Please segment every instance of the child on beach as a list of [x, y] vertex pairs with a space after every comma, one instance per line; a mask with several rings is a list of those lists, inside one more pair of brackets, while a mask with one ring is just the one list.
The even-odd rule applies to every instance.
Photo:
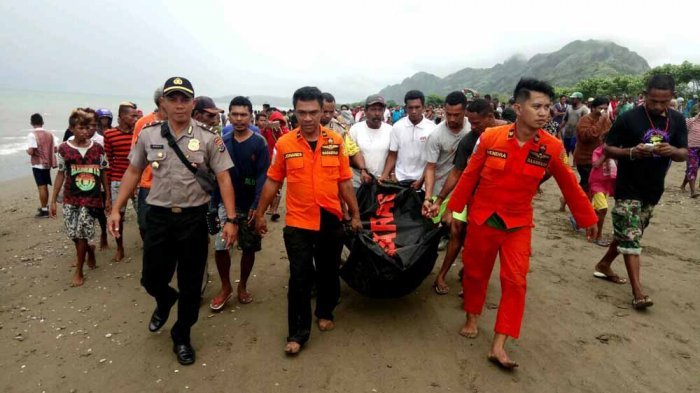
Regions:
[[[90, 125], [94, 120], [95, 114], [94, 110], [78, 108], [71, 115], [71, 122], [75, 121], [74, 138], [61, 144], [58, 149], [58, 172], [54, 181], [55, 185], [50, 206], [50, 217], [56, 217], [58, 193], [65, 181], [63, 197], [63, 216], [67, 234], [75, 244], [77, 256], [76, 267], [71, 286], [82, 286], [84, 281], [83, 266], [87, 257], [88, 268], [96, 268], [94, 246], [87, 243], [95, 236], [95, 216], [97, 211], [104, 209], [110, 210], [110, 191], [104, 170], [108, 165], [103, 147], [90, 139], [91, 130]], [[101, 195], [103, 189], [107, 197], [104, 206]]]
[[608, 208], [607, 197], [614, 195], [616, 176], [617, 178], [617, 168], [615, 160], [606, 157], [604, 152], [605, 144], [601, 144], [592, 152], [592, 169], [589, 178], [590, 195], [592, 196], [592, 205], [598, 217], [598, 231], [597, 238], [593, 241], [598, 245], [605, 247], [609, 246], [610, 241], [602, 238], [602, 229]]

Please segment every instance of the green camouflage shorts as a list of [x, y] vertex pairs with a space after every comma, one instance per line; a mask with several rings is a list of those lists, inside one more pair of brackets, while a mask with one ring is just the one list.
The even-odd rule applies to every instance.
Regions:
[[644, 231], [649, 224], [653, 211], [655, 205], [647, 204], [643, 204], [641, 201], [625, 199], [626, 200], [615, 200], [615, 205], [612, 211], [612, 219], [615, 239], [619, 241], [617, 249], [620, 253], [625, 254], [640, 255], [642, 250], [641, 245], [641, 241]]

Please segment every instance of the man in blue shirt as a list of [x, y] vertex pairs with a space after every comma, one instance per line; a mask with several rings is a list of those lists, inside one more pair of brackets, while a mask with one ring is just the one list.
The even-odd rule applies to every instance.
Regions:
[[[247, 98], [239, 96], [233, 99], [229, 106], [229, 118], [232, 128], [231, 132], [223, 134], [223, 141], [235, 165], [229, 171], [236, 194], [236, 219], [239, 228], [238, 239], [238, 246], [242, 250], [240, 279], [237, 290], [238, 301], [242, 304], [247, 304], [253, 301], [253, 295], [247, 291], [247, 282], [255, 261], [255, 253], [261, 250], [261, 236], [254, 231], [254, 213], [257, 206], [266, 177], [267, 170], [270, 164], [270, 158], [265, 139], [258, 133], [252, 131], [250, 122], [252, 114], [252, 104]], [[220, 311], [233, 296], [233, 291], [229, 277], [231, 261], [230, 253], [220, 235], [216, 235], [215, 246], [215, 259], [222, 286], [221, 291], [211, 301], [210, 308], [215, 311]], [[226, 219], [226, 212], [219, 203], [219, 215], [222, 222]], [[218, 198], [212, 198], [212, 202], [216, 203]]]

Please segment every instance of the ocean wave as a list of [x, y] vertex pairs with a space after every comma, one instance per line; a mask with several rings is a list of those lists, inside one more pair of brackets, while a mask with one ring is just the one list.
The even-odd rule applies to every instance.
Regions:
[[25, 151], [27, 148], [26, 142], [18, 142], [16, 143], [12, 143], [0, 144], [0, 156], [6, 155], [10, 155]]

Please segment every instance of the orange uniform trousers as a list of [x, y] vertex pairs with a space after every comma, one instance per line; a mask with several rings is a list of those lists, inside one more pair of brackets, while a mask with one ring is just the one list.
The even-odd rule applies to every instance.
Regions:
[[516, 338], [519, 337], [525, 304], [526, 288], [526, 275], [529, 269], [529, 262], [531, 247], [531, 227], [529, 226], [512, 231], [501, 230], [491, 227], [485, 223], [480, 225], [470, 219], [463, 254], [464, 271], [463, 276], [463, 292], [464, 308], [467, 313], [480, 315], [482, 311], [485, 301], [489, 280], [495, 263], [496, 255], [500, 256], [500, 271], [501, 295], [495, 327], [495, 332]]

